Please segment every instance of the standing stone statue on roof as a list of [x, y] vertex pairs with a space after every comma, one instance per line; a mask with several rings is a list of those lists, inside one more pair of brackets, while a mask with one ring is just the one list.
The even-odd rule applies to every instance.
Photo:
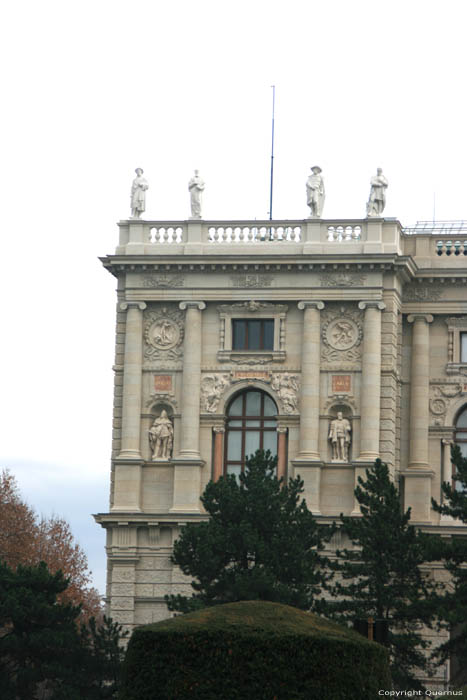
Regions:
[[200, 219], [202, 215], [201, 213], [202, 209], [202, 194], [205, 187], [205, 184], [199, 174], [199, 170], [194, 170], [194, 176], [189, 180], [188, 188], [190, 192], [191, 204], [191, 218]]
[[378, 167], [376, 176], [372, 177], [370, 181], [370, 186], [371, 186], [369, 199], [367, 203], [367, 217], [381, 217], [386, 204], [386, 190], [388, 186], [388, 182], [382, 173], [382, 169]]
[[131, 195], [131, 218], [135, 219], [139, 219], [141, 215], [145, 210], [146, 192], [149, 186], [146, 179], [142, 177], [144, 172], [142, 168], [136, 168], [135, 172], [137, 176], [132, 182]]
[[321, 175], [322, 169], [318, 166], [313, 166], [311, 169], [312, 173], [308, 178], [306, 183], [307, 197], [307, 204], [310, 208], [310, 218], [321, 218], [325, 197], [324, 182]]

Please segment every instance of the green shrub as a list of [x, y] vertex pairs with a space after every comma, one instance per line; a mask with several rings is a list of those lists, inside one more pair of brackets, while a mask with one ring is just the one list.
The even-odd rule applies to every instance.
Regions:
[[352, 698], [374, 700], [379, 689], [390, 689], [390, 680], [386, 650], [381, 646], [367, 640], [348, 629], [310, 613], [284, 605], [261, 601], [246, 601], [207, 608], [200, 611], [136, 629], [131, 638], [124, 663], [123, 682], [120, 700], [306, 700], [348, 700]]

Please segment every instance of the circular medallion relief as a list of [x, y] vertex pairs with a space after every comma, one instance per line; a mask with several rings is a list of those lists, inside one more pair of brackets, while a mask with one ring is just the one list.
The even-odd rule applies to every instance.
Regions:
[[432, 399], [430, 402], [430, 409], [433, 414], [438, 415], [445, 413], [446, 409], [446, 404], [444, 400], [443, 399], [435, 398], [437, 399]]
[[359, 330], [357, 324], [352, 320], [348, 318], [336, 318], [327, 325], [325, 332], [325, 337], [328, 344], [332, 347], [338, 350], [346, 350], [354, 346], [359, 338]]
[[148, 332], [148, 339], [151, 344], [158, 349], [167, 350], [172, 348], [177, 345], [180, 339], [180, 327], [173, 321], [166, 318], [160, 318], [155, 321], [151, 325]]

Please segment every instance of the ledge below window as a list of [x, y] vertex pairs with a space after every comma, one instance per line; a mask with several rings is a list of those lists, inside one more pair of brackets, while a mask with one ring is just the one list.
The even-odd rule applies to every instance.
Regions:
[[272, 362], [284, 362], [286, 358], [286, 351], [246, 351], [220, 350], [217, 354], [217, 358], [219, 362], [229, 362], [239, 364], [247, 365], [266, 364]]
[[446, 366], [446, 373], [449, 375], [460, 375], [467, 376], [467, 363], [448, 363]]

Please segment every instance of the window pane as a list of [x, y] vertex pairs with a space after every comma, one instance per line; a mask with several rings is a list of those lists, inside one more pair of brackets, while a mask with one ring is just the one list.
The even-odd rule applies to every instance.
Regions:
[[260, 349], [261, 326], [261, 322], [258, 320], [252, 320], [247, 322], [248, 324], [248, 350], [256, 350]]
[[245, 436], [245, 458], [255, 453], [259, 449], [260, 445], [260, 431], [246, 431]]
[[461, 333], [460, 337], [461, 345], [461, 362], [463, 363], [467, 363], [467, 333]]
[[277, 408], [274, 402], [269, 396], [265, 395], [264, 400], [264, 415], [267, 416], [275, 416], [277, 413]]
[[243, 398], [242, 396], [238, 396], [233, 402], [230, 406], [228, 413], [230, 415], [236, 415], [234, 416], [242, 415], [242, 408]]
[[248, 428], [255, 427], [260, 427], [260, 421], [258, 420], [246, 420], [245, 423], [246, 427], [250, 427]]
[[241, 427], [242, 425], [242, 420], [230, 420], [228, 424], [230, 428], [231, 427]]
[[467, 427], [467, 409], [464, 409], [460, 415], [459, 416], [456, 425], [457, 428], [462, 428]]
[[271, 428], [271, 427], [275, 428], [276, 426], [276, 420], [266, 420], [263, 422], [263, 426], [266, 428]]
[[241, 449], [242, 431], [228, 431], [228, 437], [227, 460], [241, 461]]
[[274, 320], [263, 320], [263, 349], [270, 350], [274, 349]]
[[241, 350], [246, 348], [246, 322], [242, 320], [233, 320], [232, 323], [233, 336], [232, 343], [232, 349], [236, 350], [239, 349]]
[[265, 431], [263, 435], [263, 450], [270, 450], [273, 456], [276, 456], [277, 452], [277, 435], [276, 431]]
[[261, 396], [260, 392], [251, 391], [246, 393], [246, 415], [253, 416], [260, 415], [261, 403]]
[[467, 458], [467, 443], [460, 443], [459, 445], [461, 452], [462, 456], [465, 458]]
[[456, 431], [456, 442], [461, 441], [467, 440], [467, 432], [461, 431]]
[[241, 466], [239, 465], [233, 465], [229, 464], [228, 466], [227, 464], [227, 474], [234, 474], [237, 478], [238, 481], [238, 477], [241, 472]]

